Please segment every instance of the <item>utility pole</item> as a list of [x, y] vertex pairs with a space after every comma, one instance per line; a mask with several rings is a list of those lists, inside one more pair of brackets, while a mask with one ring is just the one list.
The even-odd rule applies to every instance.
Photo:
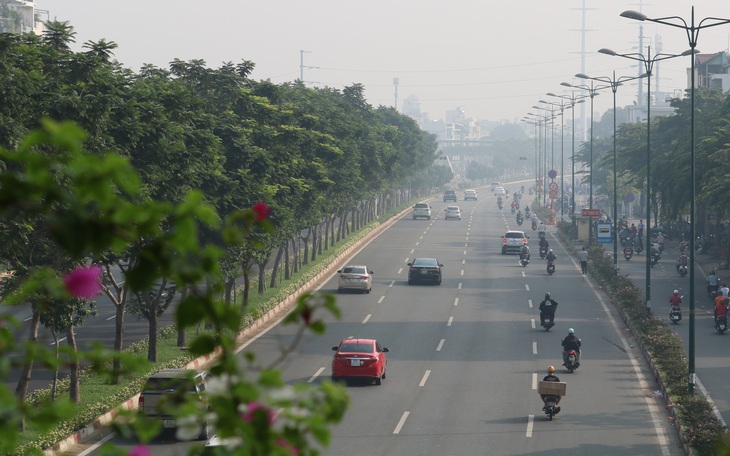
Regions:
[[[586, 8], [586, 0], [582, 0], [582, 8], [571, 8], [572, 10], [581, 10], [582, 24], [581, 29], [573, 29], [570, 31], [576, 31], [581, 32], [581, 51], [579, 52], [581, 56], [581, 72], [579, 73], [586, 74], [587, 72], [585, 67], [586, 53], [586, 33], [590, 31], [596, 31], [596, 29], [586, 29], [586, 12], [590, 10], [597, 10], [597, 8]], [[587, 141], [587, 135], [588, 131], [587, 126], [586, 107], [584, 103], [580, 107], [580, 115], [583, 133], [583, 141]]]
[[308, 66], [304, 65], [304, 54], [306, 53], [310, 53], [311, 51], [300, 50], [300, 81], [303, 83], [307, 82], [311, 83], [315, 83], [315, 81], [305, 81], [304, 78], [304, 69], [318, 69], [321, 67], [312, 66]]
[[398, 110], [398, 92], [399, 78], [393, 78], [394, 90], [395, 90], [394, 97], [394, 107], [397, 112]]

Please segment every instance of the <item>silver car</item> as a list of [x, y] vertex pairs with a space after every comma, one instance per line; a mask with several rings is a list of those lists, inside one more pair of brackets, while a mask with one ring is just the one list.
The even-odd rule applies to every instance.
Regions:
[[347, 290], [354, 290], [363, 291], [366, 293], [370, 293], [372, 286], [372, 276], [373, 272], [363, 265], [349, 265], [346, 267], [337, 271], [339, 273], [338, 288], [338, 293]]

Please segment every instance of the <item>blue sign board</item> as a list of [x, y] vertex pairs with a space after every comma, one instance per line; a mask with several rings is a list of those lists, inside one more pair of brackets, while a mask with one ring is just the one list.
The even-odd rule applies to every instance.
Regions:
[[598, 243], [606, 244], [613, 243], [612, 223], [596, 223], [596, 239]]

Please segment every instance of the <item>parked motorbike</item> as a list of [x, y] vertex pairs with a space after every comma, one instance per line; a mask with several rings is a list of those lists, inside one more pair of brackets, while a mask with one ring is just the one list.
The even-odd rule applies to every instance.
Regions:
[[580, 365], [580, 363], [577, 359], [577, 354], [575, 350], [570, 350], [567, 356], [567, 360], [564, 364], [564, 366], [568, 369], [569, 373], [573, 373]]
[[723, 334], [727, 329], [727, 316], [720, 316], [715, 319], [715, 329], [719, 332], [717, 333]]
[[549, 420], [552, 420], [555, 415], [560, 411], [560, 407], [557, 406], [557, 396], [551, 395], [545, 396], [545, 406], [543, 409]]
[[678, 270], [678, 272], [681, 277], [685, 277], [687, 274], [688, 273], [688, 269], [687, 265], [679, 265]]
[[624, 257], [627, 261], [631, 259], [633, 255], [633, 248], [630, 246], [626, 246], [625, 248], [624, 246], [623, 253]]
[[523, 253], [525, 254], [521, 254], [520, 259], [520, 264], [524, 267], [526, 267], [529, 262], [529, 254]]
[[674, 306], [670, 306], [669, 318], [672, 323], [677, 325], [682, 318], [681, 312], [681, 308], [679, 307]]
[[547, 272], [550, 276], [551, 275], [555, 272], [555, 262], [553, 261], [548, 261], [547, 266]]

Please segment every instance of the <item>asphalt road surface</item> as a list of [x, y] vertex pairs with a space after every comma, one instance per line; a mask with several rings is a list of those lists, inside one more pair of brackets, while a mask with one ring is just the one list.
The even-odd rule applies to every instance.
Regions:
[[[375, 280], [371, 294], [339, 294], [337, 300], [343, 314], [340, 321], [330, 321], [325, 336], [306, 336], [281, 371], [288, 382], [321, 382], [330, 378], [331, 347], [350, 336], [376, 338], [389, 349], [387, 377], [381, 386], [350, 382], [351, 404], [343, 421], [333, 428], [333, 440], [324, 455], [528, 455], [680, 455], [681, 451], [663, 405], [652, 393], [656, 390], [625, 327], [580, 268], [548, 233], [551, 244], [558, 256], [556, 274], [548, 276], [537, 252], [537, 233], [528, 231], [533, 249], [532, 263], [523, 268], [515, 255], [501, 255], [501, 238], [506, 228], [517, 229], [508, 207], [500, 212], [493, 196], [481, 196], [478, 202], [459, 201], [464, 219], [443, 221], [441, 201], [431, 202], [437, 217], [431, 221], [410, 219], [410, 212], [345, 263], [364, 264], [374, 271]], [[567, 383], [567, 393], [561, 404], [563, 411], [550, 422], [544, 415], [536, 388], [548, 365], [555, 365], [557, 375]], [[416, 257], [435, 257], [444, 264], [442, 285], [407, 285], [407, 262]], [[262, 363], [275, 358], [292, 336], [292, 328], [274, 326], [247, 347]], [[560, 342], [571, 326], [583, 341], [581, 368], [571, 375], [562, 366]], [[555, 326], [549, 333], [539, 327], [538, 304], [548, 290], [559, 304]], [[165, 436], [152, 443], [152, 451], [156, 456], [185, 454], [190, 445]], [[334, 276], [321, 285], [321, 292], [337, 292]], [[112, 435], [107, 438], [118, 445], [130, 449], [135, 443]], [[99, 454], [95, 446], [80, 445], [75, 454]]]

